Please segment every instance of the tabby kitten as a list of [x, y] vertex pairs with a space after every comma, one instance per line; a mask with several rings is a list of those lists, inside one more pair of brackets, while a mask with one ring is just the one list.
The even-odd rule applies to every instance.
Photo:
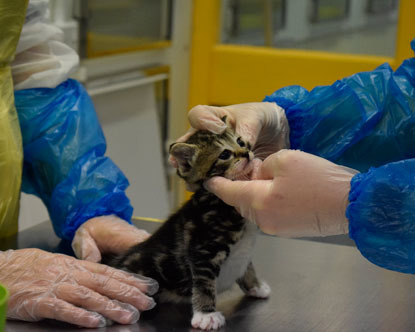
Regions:
[[213, 176], [224, 176], [233, 180], [245, 172], [249, 162], [253, 157], [249, 144], [236, 135], [232, 129], [227, 129], [224, 133], [219, 135], [206, 131], [197, 131], [184, 143], [175, 143], [170, 148], [170, 152], [178, 161], [178, 175], [186, 181], [189, 186], [196, 190], [191, 199], [165, 222], [149, 239], [133, 247], [126, 253], [112, 259], [106, 264], [131, 272], [148, 276], [158, 281], [160, 288], [156, 296], [157, 300], [163, 302], [191, 302], [193, 310], [192, 326], [206, 330], [217, 329], [226, 323], [222, 314], [216, 311], [216, 294], [227, 289], [236, 281], [246, 295], [259, 298], [268, 298], [271, 289], [265, 282], [258, 280], [250, 258], [254, 245], [257, 227], [240, 216], [234, 208], [226, 204], [203, 188], [202, 184], [204, 180]]

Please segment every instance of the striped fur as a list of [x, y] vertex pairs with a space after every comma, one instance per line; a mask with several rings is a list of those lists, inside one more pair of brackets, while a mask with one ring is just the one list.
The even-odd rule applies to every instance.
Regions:
[[[250, 146], [234, 135], [233, 131], [227, 130], [223, 135], [217, 135], [204, 131], [198, 131], [184, 143], [177, 143], [170, 148], [172, 153], [178, 159], [179, 165], [178, 174], [197, 190], [188, 202], [168, 219], [149, 239], [131, 248], [127, 253], [111, 259], [105, 263], [125, 270], [150, 277], [158, 281], [160, 288], [156, 300], [164, 302], [191, 302], [194, 312], [201, 316], [216, 312], [216, 294], [237, 282], [245, 293], [250, 294], [261, 286], [256, 276], [250, 257], [254, 245], [257, 228], [240, 216], [236, 210], [205, 190], [201, 185], [204, 180], [216, 174], [229, 177], [238, 176], [238, 162], [248, 162], [252, 157]], [[226, 157], [230, 152], [222, 152], [230, 149], [232, 156], [225, 160], [219, 156]]]

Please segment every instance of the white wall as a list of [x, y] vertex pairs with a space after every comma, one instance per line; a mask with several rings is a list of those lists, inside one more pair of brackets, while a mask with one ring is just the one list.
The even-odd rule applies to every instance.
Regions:
[[103, 127], [108, 147], [107, 154], [122, 170], [130, 181], [130, 186], [127, 193], [135, 210], [135, 215], [139, 216], [159, 218], [165, 218], [169, 212], [168, 195], [165, 170], [161, 147], [162, 147], [161, 136], [157, 115], [157, 111], [155, 101], [154, 86], [150, 84], [92, 97], [94, 102], [100, 122]]
[[19, 226], [19, 231], [21, 231], [49, 219], [48, 215], [47, 210], [40, 199], [32, 195], [28, 195], [22, 192], [20, 203]]

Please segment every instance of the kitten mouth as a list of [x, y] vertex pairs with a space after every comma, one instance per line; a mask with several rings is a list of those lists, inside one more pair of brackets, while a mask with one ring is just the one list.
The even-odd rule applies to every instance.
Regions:
[[234, 170], [234, 171], [230, 179], [235, 180], [247, 180], [250, 178], [249, 175], [252, 171], [253, 170], [253, 166], [252, 162], [247, 159], [242, 159], [238, 164]]

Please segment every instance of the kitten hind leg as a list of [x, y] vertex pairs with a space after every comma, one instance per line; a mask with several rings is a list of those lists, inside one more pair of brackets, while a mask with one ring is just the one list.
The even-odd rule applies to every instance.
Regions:
[[255, 270], [251, 261], [248, 265], [246, 270], [244, 274], [241, 278], [237, 279], [238, 284], [242, 290], [247, 296], [264, 299], [269, 297], [271, 293], [271, 289], [269, 285], [264, 281], [257, 278]]

